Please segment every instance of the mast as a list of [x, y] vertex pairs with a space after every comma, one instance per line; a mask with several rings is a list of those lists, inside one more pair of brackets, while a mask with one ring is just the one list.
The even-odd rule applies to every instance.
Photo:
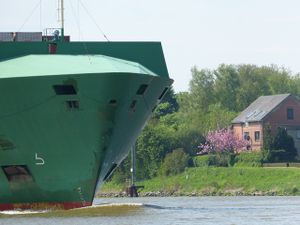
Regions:
[[132, 147], [131, 152], [131, 174], [132, 172], [131, 176], [132, 174], [131, 181], [131, 185], [134, 186], [135, 186], [136, 170], [136, 156], [135, 143]]
[[59, 10], [60, 14], [61, 30], [61, 41], [64, 41], [64, 0], [58, 0], [59, 2]]

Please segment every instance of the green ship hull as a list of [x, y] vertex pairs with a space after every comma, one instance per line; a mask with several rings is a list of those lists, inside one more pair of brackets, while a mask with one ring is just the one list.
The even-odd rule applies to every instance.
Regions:
[[163, 96], [173, 81], [169, 78], [160, 42], [110, 42], [106, 43], [98, 42], [65, 42], [57, 43], [56, 54], [49, 54], [49, 42], [9, 42], [0, 44], [0, 201], [0, 210], [34, 208], [62, 208], [67, 209], [91, 205], [96, 191], [127, 155], [152, 112]]

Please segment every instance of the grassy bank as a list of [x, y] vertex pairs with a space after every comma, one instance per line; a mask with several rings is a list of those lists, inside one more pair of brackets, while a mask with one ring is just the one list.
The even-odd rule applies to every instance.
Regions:
[[[153, 179], [138, 183], [138, 185], [144, 185], [145, 189], [140, 193], [143, 195], [149, 195], [149, 193], [157, 193], [157, 195], [168, 196], [193, 195], [197, 196], [206, 195], [300, 195], [300, 169], [296, 168], [275, 168], [227, 167], [204, 167], [200, 168], [188, 168], [185, 172], [175, 176], [165, 177], [158, 177]], [[124, 185], [116, 184], [111, 182], [104, 185], [99, 195], [102, 196], [106, 193], [116, 193], [124, 191]]]

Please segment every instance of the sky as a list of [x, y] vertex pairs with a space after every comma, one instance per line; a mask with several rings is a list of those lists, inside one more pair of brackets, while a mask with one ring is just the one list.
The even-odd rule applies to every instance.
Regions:
[[[196, 65], [198, 69], [215, 69], [221, 64], [244, 64], [269, 65], [274, 64], [285, 67], [295, 74], [300, 72], [300, 0], [294, 0], [149, 0], [65, 0], [65, 33], [71, 36], [71, 40], [90, 40], [106, 41], [101, 32], [104, 32], [110, 41], [161, 41], [170, 76], [174, 81], [173, 85], [175, 92], [188, 91], [191, 78], [191, 68]], [[45, 28], [52, 27], [59, 27], [57, 12], [57, 0], [0, 0], [0, 32], [25, 31], [41, 31]]]

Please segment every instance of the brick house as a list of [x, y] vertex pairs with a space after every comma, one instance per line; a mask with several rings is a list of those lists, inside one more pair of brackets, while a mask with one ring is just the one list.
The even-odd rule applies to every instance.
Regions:
[[263, 127], [270, 124], [272, 135], [275, 135], [278, 127], [282, 127], [286, 129], [288, 134], [293, 137], [299, 156], [300, 154], [300, 103], [295, 97], [290, 94], [281, 94], [279, 95], [261, 96], [252, 103], [243, 111], [232, 121], [232, 128], [235, 135], [240, 138], [250, 138], [251, 144], [251, 148], [254, 150], [260, 150], [263, 145]]

